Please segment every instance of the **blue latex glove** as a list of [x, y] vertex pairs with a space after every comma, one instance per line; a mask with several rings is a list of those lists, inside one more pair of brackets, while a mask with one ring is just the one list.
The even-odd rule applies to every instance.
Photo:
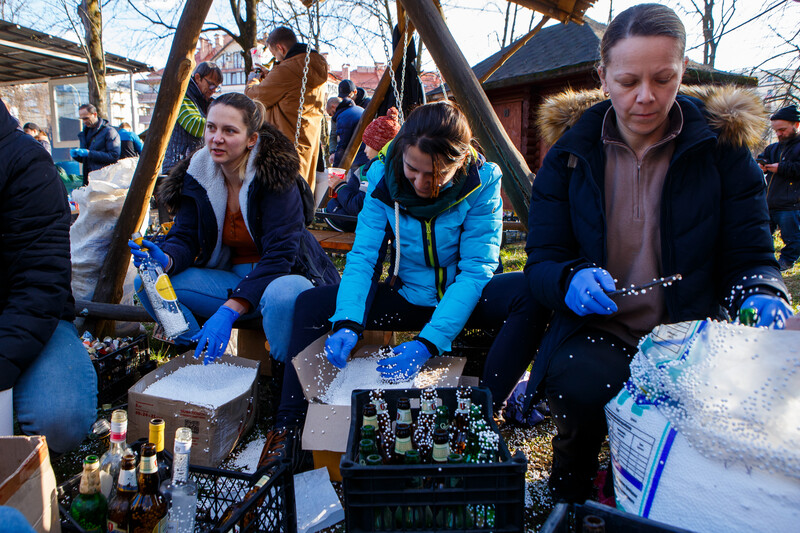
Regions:
[[741, 306], [742, 309], [750, 307], [756, 310], [757, 318], [756, 327], [768, 327], [772, 329], [784, 329], [785, 325], [786, 319], [793, 315], [791, 307], [780, 297], [763, 294], [756, 294], [748, 297]]
[[142, 261], [149, 256], [161, 265], [163, 269], [167, 270], [169, 263], [169, 256], [161, 250], [158, 246], [150, 241], [142, 239], [142, 246], [131, 240], [127, 242], [133, 256], [134, 266], [138, 269], [140, 266]]
[[605, 294], [616, 289], [614, 280], [606, 270], [595, 267], [588, 267], [580, 270], [574, 275], [570, 283], [565, 300], [566, 305], [575, 313], [580, 316], [585, 316], [590, 314], [609, 315], [617, 311], [617, 305]]
[[80, 148], [74, 148], [70, 150], [70, 155], [72, 158], [81, 157], [86, 157], [89, 153], [88, 149]]
[[203, 363], [204, 365], [212, 363], [218, 358], [223, 355], [225, 349], [229, 341], [233, 324], [240, 315], [238, 312], [224, 305], [222, 305], [205, 323], [201, 330], [190, 339], [193, 341], [198, 341], [198, 345], [193, 356], [197, 359], [201, 356], [204, 349], [206, 353]]
[[394, 348], [395, 357], [390, 357], [379, 361], [377, 368], [383, 380], [390, 382], [395, 382], [406, 381], [412, 378], [419, 370], [422, 366], [432, 355], [424, 344], [416, 339], [402, 344]]
[[342, 369], [346, 366], [347, 360], [352, 350], [355, 346], [358, 340], [358, 335], [353, 331], [347, 328], [341, 328], [335, 332], [326, 339], [324, 351], [327, 358], [335, 367]]

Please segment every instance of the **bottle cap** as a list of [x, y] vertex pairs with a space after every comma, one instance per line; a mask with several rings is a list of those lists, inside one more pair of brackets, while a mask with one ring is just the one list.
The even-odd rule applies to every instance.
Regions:
[[164, 439], [165, 421], [159, 418], [155, 418], [150, 420], [149, 433], [149, 442], [155, 444], [157, 453], [163, 451], [164, 447]]

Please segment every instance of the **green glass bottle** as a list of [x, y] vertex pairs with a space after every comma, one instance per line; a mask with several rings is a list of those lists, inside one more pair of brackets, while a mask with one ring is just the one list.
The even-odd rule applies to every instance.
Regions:
[[70, 514], [75, 521], [85, 530], [90, 533], [100, 533], [106, 531], [108, 506], [106, 499], [101, 492], [100, 470], [99, 459], [96, 455], [90, 455], [85, 458], [79, 489], [80, 493], [74, 499], [71, 505]]
[[367, 458], [371, 455], [379, 454], [374, 439], [363, 438], [359, 443], [359, 464], [367, 465]]
[[746, 307], [739, 310], [739, 320], [740, 324], [747, 326], [756, 326], [758, 319], [758, 313], [756, 309], [752, 307]]

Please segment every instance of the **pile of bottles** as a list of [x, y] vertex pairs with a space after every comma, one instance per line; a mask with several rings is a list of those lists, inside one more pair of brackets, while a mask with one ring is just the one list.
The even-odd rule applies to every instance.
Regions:
[[114, 352], [129, 345], [134, 341], [134, 337], [114, 338], [107, 336], [102, 339], [94, 338], [90, 332], [87, 331], [82, 334], [81, 339], [89, 354], [92, 359]]
[[[91, 533], [100, 532], [151, 533], [155, 532], [190, 533], [194, 531], [197, 508], [197, 485], [189, 476], [189, 461], [192, 442], [192, 430], [186, 427], [178, 428], [175, 433], [174, 452], [171, 464], [164, 452], [165, 421], [161, 419], [151, 419], [148, 443], [141, 445], [141, 458], [127, 445], [127, 411], [120, 409], [112, 411], [108, 450], [99, 458], [95, 455], [89, 455], [84, 459], [78, 494], [72, 500], [70, 515], [82, 528]], [[268, 481], [270, 476], [263, 476], [245, 495], [242, 500], [235, 502], [222, 514], [219, 524], [223, 524], [251, 500]], [[251, 521], [256, 517], [244, 516], [245, 521]]]
[[438, 396], [434, 388], [423, 389], [420, 398], [420, 410], [416, 424], [413, 418], [409, 398], [402, 397], [397, 400], [395, 421], [391, 421], [383, 389], [377, 389], [370, 392], [370, 402], [363, 407], [363, 415], [360, 433], [358, 459], [360, 464], [366, 465], [389, 464], [439, 464], [454, 461], [468, 463], [488, 463], [497, 461], [500, 436], [490, 428], [482, 413], [481, 407], [472, 403], [470, 388], [461, 386], [456, 392], [457, 406], [452, 421], [447, 405], [437, 406]]
[[[456, 393], [457, 405], [452, 421], [447, 405], [437, 406], [438, 396], [434, 388], [424, 389], [420, 396], [420, 408], [416, 423], [413, 419], [409, 398], [402, 397], [397, 400], [395, 420], [391, 422], [384, 393], [381, 389], [370, 391], [370, 402], [364, 405], [358, 452], [358, 462], [365, 466], [396, 465], [447, 464], [457, 466], [469, 464], [497, 462], [500, 436], [490, 428], [484, 417], [480, 406], [472, 404], [470, 387], [459, 387]], [[385, 506], [374, 514], [374, 530], [387, 530], [417, 528], [453, 528], [457, 529], [490, 528], [495, 526], [495, 505], [466, 505], [432, 506]], [[463, 486], [463, 478], [456, 471], [439, 469], [440, 474], [432, 476], [414, 476], [411, 471], [407, 484], [407, 490], [429, 490], [458, 489]]]

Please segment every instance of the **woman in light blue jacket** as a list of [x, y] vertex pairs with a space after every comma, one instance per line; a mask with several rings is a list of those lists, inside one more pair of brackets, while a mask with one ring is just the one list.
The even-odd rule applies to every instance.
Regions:
[[[378, 370], [389, 382], [412, 378], [429, 357], [449, 352], [453, 340], [465, 326], [500, 330], [487, 358], [483, 380], [492, 392], [496, 407], [500, 406], [528, 365], [546, 322], [537, 315], [521, 272], [497, 276], [502, 229], [501, 173], [496, 164], [487, 161], [472, 146], [472, 134], [464, 115], [454, 104], [444, 101], [418, 107], [410, 115], [395, 139], [383, 150], [368, 172], [369, 187], [356, 229], [356, 235], [340, 284], [306, 291], [297, 300], [289, 355], [295, 355], [332, 327], [333, 332], [325, 344], [326, 357], [337, 367], [344, 368], [351, 351], [365, 328], [420, 332], [413, 340], [395, 347], [394, 356], [380, 361]], [[276, 427], [297, 427], [303, 420], [306, 404], [292, 367], [288, 364]], [[395, 252], [387, 280], [379, 283], [388, 240], [392, 241]]]

